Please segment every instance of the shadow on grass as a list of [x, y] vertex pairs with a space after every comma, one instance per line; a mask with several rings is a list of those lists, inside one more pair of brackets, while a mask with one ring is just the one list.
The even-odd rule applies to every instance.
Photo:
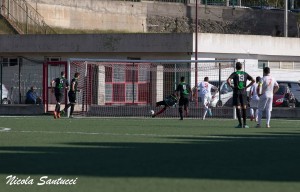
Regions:
[[201, 138], [195, 137], [178, 137], [180, 138], [169, 137], [165, 138], [168, 143], [122, 143], [86, 142], [65, 143], [68, 147], [0, 147], [0, 160], [1, 158], [0, 171], [1, 174], [24, 174], [30, 175], [34, 174], [59, 175], [65, 176], [70, 175], [95, 176], [102, 177], [148, 177], [181, 178], [219, 179], [228, 180], [250, 180], [273, 181], [300, 181], [300, 154], [299, 149], [300, 143], [300, 139], [299, 135], [289, 135], [279, 136], [275, 134], [261, 137], [240, 135], [229, 136], [205, 137]]

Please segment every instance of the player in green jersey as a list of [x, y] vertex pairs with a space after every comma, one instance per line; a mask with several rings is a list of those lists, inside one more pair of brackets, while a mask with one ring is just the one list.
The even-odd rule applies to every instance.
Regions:
[[[236, 71], [230, 75], [228, 79], [227, 80], [227, 84], [231, 86], [233, 90], [233, 104], [236, 108], [236, 112], [239, 123], [239, 125], [235, 127], [238, 128], [249, 128], [249, 127], [246, 123], [246, 117], [247, 117], [246, 113], [247, 101], [247, 88], [253, 86], [251, 85], [255, 83], [255, 80], [247, 73], [243, 71], [242, 70], [242, 65], [239, 61], [236, 64]], [[243, 122], [242, 124], [241, 115], [241, 111], [242, 109], [242, 114]], [[247, 80], [251, 81], [251, 83], [247, 85]], [[231, 82], [231, 81], [233, 80], [233, 86]]]
[[63, 70], [61, 73], [61, 76], [52, 80], [51, 85], [51, 89], [53, 94], [54, 93], [57, 103], [56, 104], [54, 112], [54, 118], [60, 118], [60, 108], [61, 102], [64, 97], [65, 90], [67, 90], [69, 85], [68, 81], [65, 77], [65, 73]]
[[65, 107], [65, 109], [61, 111], [62, 114], [66, 112], [67, 112], [68, 108], [71, 107], [70, 114], [70, 118], [74, 117], [73, 116], [74, 108], [77, 101], [76, 100], [76, 93], [81, 91], [78, 88], [78, 80], [80, 76], [80, 74], [81, 73], [77, 72], [74, 74], [74, 78], [71, 80], [70, 89], [68, 93], [69, 101], [69, 102]]
[[178, 95], [180, 96], [179, 103], [179, 108], [180, 120], [183, 120], [183, 107], [185, 111], [185, 116], [188, 116], [188, 112], [189, 100], [191, 96], [192, 91], [190, 85], [185, 82], [185, 77], [181, 77], [180, 82], [179, 86], [178, 84], [176, 91], [178, 97]]

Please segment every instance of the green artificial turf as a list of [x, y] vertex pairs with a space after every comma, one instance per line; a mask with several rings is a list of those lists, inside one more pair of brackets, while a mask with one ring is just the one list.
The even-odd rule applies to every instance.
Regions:
[[[4, 191], [64, 191], [111, 192], [115, 191], [126, 192], [157, 192], [220, 191], [224, 192], [241, 191], [245, 192], [272, 191], [300, 191], [300, 121], [292, 120], [271, 120], [271, 129], [263, 128], [254, 128], [255, 122], [248, 122], [250, 129], [236, 129], [237, 120], [209, 119], [205, 121], [193, 119], [187, 119], [180, 121], [176, 119], [120, 118], [79, 118], [72, 119], [62, 118], [57, 120], [47, 117], [0, 117], [0, 189]], [[53, 180], [60, 179], [76, 179], [76, 185], [37, 185], [43, 175]], [[29, 178], [33, 180], [34, 184], [9, 184], [6, 178], [11, 175], [23, 179]]]

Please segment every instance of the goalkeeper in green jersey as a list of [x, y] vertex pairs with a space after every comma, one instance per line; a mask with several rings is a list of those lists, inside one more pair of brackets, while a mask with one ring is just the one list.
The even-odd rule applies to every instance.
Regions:
[[161, 110], [157, 112], [152, 115], [153, 118], [162, 113], [168, 108], [173, 106], [177, 103], [178, 99], [175, 94], [172, 94], [168, 96], [163, 100], [156, 103], [156, 107], [163, 106], [164, 106]]

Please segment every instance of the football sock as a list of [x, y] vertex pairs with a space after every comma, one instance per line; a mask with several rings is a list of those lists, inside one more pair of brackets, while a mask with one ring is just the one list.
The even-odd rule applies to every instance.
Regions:
[[60, 112], [60, 104], [57, 103], [55, 109], [56, 112]]
[[254, 116], [256, 120], [258, 119], [258, 115], [259, 111], [257, 108], [255, 111], [255, 116]]
[[241, 116], [241, 112], [240, 108], [236, 108], [236, 112], [238, 120], [240, 125], [242, 125]]
[[74, 109], [75, 104], [74, 106], [74, 104], [70, 104], [71, 106], [70, 115], [73, 115]]
[[261, 123], [262, 115], [262, 111], [260, 110], [258, 110], [258, 123], [256, 123], [260, 125]]
[[183, 120], [183, 110], [180, 106], [179, 111], [181, 120], [182, 118]]
[[189, 112], [187, 107], [185, 110], [185, 116], [188, 117]]
[[245, 126], [246, 124], [246, 109], [242, 109], [243, 123]]
[[155, 116], [160, 114], [164, 112], [167, 108], [165, 106], [164, 108], [160, 110], [160, 111], [155, 114]]
[[205, 106], [203, 116], [203, 118], [205, 118], [208, 110], [208, 108], [209, 107]]
[[266, 124], [269, 125], [270, 123], [271, 115], [271, 111], [267, 111], [266, 109]]
[[254, 116], [254, 112], [253, 108], [250, 108], [250, 115], [253, 116]]

